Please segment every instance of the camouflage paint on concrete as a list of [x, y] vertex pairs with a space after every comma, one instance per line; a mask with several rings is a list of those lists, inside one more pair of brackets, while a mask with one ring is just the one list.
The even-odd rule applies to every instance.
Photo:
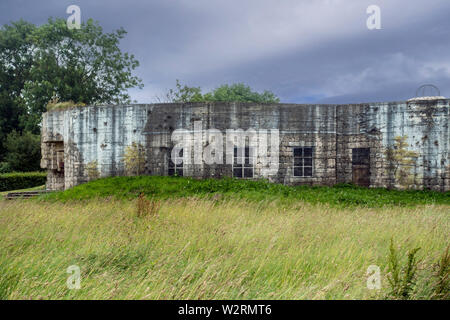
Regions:
[[[44, 113], [42, 125], [42, 167], [48, 170], [47, 188], [51, 190], [66, 189], [89, 180], [88, 164], [98, 163], [98, 171], [101, 177], [124, 175], [124, 149], [134, 143], [145, 146], [146, 154], [144, 175], [168, 175], [170, 151], [174, 146], [170, 136], [174, 130], [182, 128], [193, 131], [195, 121], [202, 121], [202, 133], [205, 142], [206, 129], [214, 128], [224, 132], [228, 129], [278, 129], [280, 138], [278, 172], [264, 177], [258, 162], [254, 167], [254, 178], [266, 178], [273, 182], [288, 184], [329, 185], [346, 182], [354, 182], [356, 169], [353, 154], [355, 148], [368, 148], [368, 181], [371, 187], [430, 189], [442, 191], [450, 190], [450, 156], [449, 100], [418, 101], [340, 105], [324, 105], [217, 103], [118, 105], [79, 107]], [[388, 148], [395, 149], [396, 137], [406, 137], [407, 149], [418, 154], [412, 159], [413, 165], [408, 170], [408, 186], [402, 185], [392, 171], [392, 161], [385, 155]], [[232, 176], [232, 166], [228, 164], [209, 164], [184, 164], [184, 175], [198, 178]], [[313, 147], [313, 173], [311, 177], [295, 177], [293, 171], [294, 147]]]

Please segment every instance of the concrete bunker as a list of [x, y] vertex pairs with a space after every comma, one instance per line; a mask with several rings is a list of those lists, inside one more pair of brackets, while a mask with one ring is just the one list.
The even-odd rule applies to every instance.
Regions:
[[[260, 104], [236, 103], [183, 103], [89, 106], [50, 111], [43, 115], [42, 132], [42, 157], [41, 166], [48, 171], [47, 188], [51, 190], [63, 190], [98, 177], [126, 175], [125, 154], [127, 149], [134, 144], [143, 148], [142, 170], [138, 174], [155, 175], [172, 175], [205, 178], [235, 177], [245, 179], [267, 179], [272, 182], [294, 185], [332, 185], [338, 183], [352, 183], [367, 187], [430, 189], [442, 191], [450, 190], [450, 158], [449, 99], [419, 100], [408, 101], [338, 105]], [[186, 161], [195, 157], [195, 150], [183, 150], [173, 158], [171, 151], [174, 147], [171, 134], [177, 129], [185, 129], [203, 140], [202, 148], [208, 148], [208, 130], [213, 129], [223, 132], [229, 130], [279, 130], [279, 145], [276, 150], [278, 162], [277, 171], [267, 173], [263, 164], [252, 156], [253, 151], [247, 146], [232, 150], [230, 161], [222, 164]], [[396, 150], [395, 157], [390, 158], [388, 150]], [[89, 174], [94, 164], [98, 174]], [[222, 157], [226, 159], [227, 155], [224, 148]]]

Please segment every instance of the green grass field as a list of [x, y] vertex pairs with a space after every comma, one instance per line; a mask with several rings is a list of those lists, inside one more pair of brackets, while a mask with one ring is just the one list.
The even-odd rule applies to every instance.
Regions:
[[[405, 265], [408, 250], [419, 247], [415, 284], [408, 298], [417, 299], [434, 299], [438, 280], [439, 262], [449, 244], [450, 232], [450, 210], [449, 193], [388, 191], [379, 189], [371, 190], [346, 186], [331, 188], [291, 187], [231, 179], [198, 181], [182, 178], [141, 177], [131, 178], [121, 177], [98, 180], [66, 191], [31, 200], [0, 201], [0, 298], [7, 299], [380, 299], [392, 297], [388, 280], [389, 246], [392, 237], [399, 254], [401, 266]], [[367, 289], [367, 268], [371, 265], [379, 266], [381, 271], [381, 290]], [[81, 271], [81, 289], [68, 290], [66, 283], [68, 276], [67, 267], [77, 265]], [[149, 201], [136, 199], [141, 191], [154, 200]], [[142, 205], [154, 210], [145, 214], [137, 214]], [[448, 269], [445, 285], [448, 290]]]

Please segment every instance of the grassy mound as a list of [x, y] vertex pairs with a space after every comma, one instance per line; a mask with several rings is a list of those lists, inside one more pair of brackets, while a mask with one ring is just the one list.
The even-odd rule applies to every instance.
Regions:
[[404, 206], [426, 204], [450, 204], [450, 192], [443, 193], [430, 191], [398, 191], [379, 188], [373, 189], [362, 188], [351, 185], [337, 185], [333, 187], [288, 186], [270, 183], [262, 180], [256, 181], [226, 178], [222, 179], [214, 179], [196, 180], [191, 178], [148, 176], [140, 176], [138, 177], [114, 177], [101, 179], [77, 186], [68, 190], [43, 196], [43, 199], [64, 201], [111, 197], [118, 199], [130, 199], [135, 198], [141, 193], [151, 197], [162, 199], [188, 197], [211, 197], [228, 199], [237, 198], [255, 201], [280, 201], [290, 203], [301, 201], [315, 204], [320, 203], [335, 206], [354, 206], [377, 207], [396, 205], [397, 206]]

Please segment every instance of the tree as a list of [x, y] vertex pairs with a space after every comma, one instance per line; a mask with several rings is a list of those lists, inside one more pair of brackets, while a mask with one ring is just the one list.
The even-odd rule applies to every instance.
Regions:
[[[60, 101], [73, 101], [77, 103], [91, 104], [104, 103], [127, 103], [131, 101], [126, 89], [134, 87], [143, 87], [140, 79], [132, 75], [132, 72], [139, 64], [132, 54], [122, 53], [119, 47], [119, 42], [126, 34], [125, 30], [121, 28], [114, 32], [105, 34], [100, 26], [91, 19], [81, 25], [81, 29], [68, 29], [64, 19], [49, 19], [48, 23], [37, 28], [30, 38], [35, 49], [29, 77], [25, 83], [23, 90], [24, 99], [31, 114], [38, 115], [45, 111], [46, 103], [51, 99], [56, 99]], [[37, 129], [36, 119], [32, 118], [27, 128]]]
[[229, 85], [223, 85], [203, 95], [200, 87], [194, 87], [182, 86], [178, 79], [176, 82], [176, 89], [170, 89], [167, 95], [168, 102], [206, 102], [211, 101], [234, 102], [272, 103], [278, 103], [280, 100], [275, 94], [267, 90], [262, 93], [255, 92], [248, 86], [242, 83], [240, 83]]
[[254, 91], [248, 86], [242, 83], [236, 83], [238, 84], [227, 85], [223, 85], [217, 88], [211, 92], [204, 95], [204, 101], [221, 101], [242, 102], [265, 103], [279, 103], [279, 98], [275, 94], [271, 92], [266, 90], [262, 93]]
[[144, 173], [145, 169], [145, 161], [146, 163], [145, 154], [145, 148], [139, 143], [134, 142], [130, 146], [125, 147], [124, 157], [125, 171], [127, 175], [139, 175]]
[[41, 156], [40, 139], [40, 135], [35, 135], [29, 132], [25, 132], [21, 134], [16, 131], [13, 131], [7, 136], [5, 144], [7, 152], [5, 159], [9, 165], [12, 171], [35, 171], [40, 170], [40, 164], [39, 166]]
[[119, 43], [126, 33], [122, 28], [110, 33], [104, 33], [99, 24], [91, 19], [81, 25], [80, 29], [68, 29], [64, 19], [51, 19], [39, 27], [22, 20], [0, 27], [0, 162], [6, 158], [6, 136], [14, 130], [19, 132], [28, 131], [34, 134], [39, 134], [42, 113], [46, 111], [46, 105], [50, 100], [69, 101], [86, 104], [109, 103], [126, 103], [131, 100], [126, 90], [132, 87], [142, 88], [142, 81], [131, 73], [139, 64], [133, 55], [120, 52]]
[[168, 101], [173, 102], [199, 102], [204, 101], [203, 95], [202, 95], [200, 87], [189, 87], [185, 85], [183, 87], [180, 83], [178, 79], [176, 81], [176, 89], [170, 89], [166, 96]]
[[8, 25], [4, 25], [0, 30], [0, 161], [5, 158], [6, 150], [4, 144], [7, 135], [14, 130], [20, 130], [20, 123], [27, 115], [25, 105], [21, 94], [26, 80], [29, 76], [29, 72], [33, 61], [32, 45], [28, 38], [35, 30], [36, 26], [21, 20]]

